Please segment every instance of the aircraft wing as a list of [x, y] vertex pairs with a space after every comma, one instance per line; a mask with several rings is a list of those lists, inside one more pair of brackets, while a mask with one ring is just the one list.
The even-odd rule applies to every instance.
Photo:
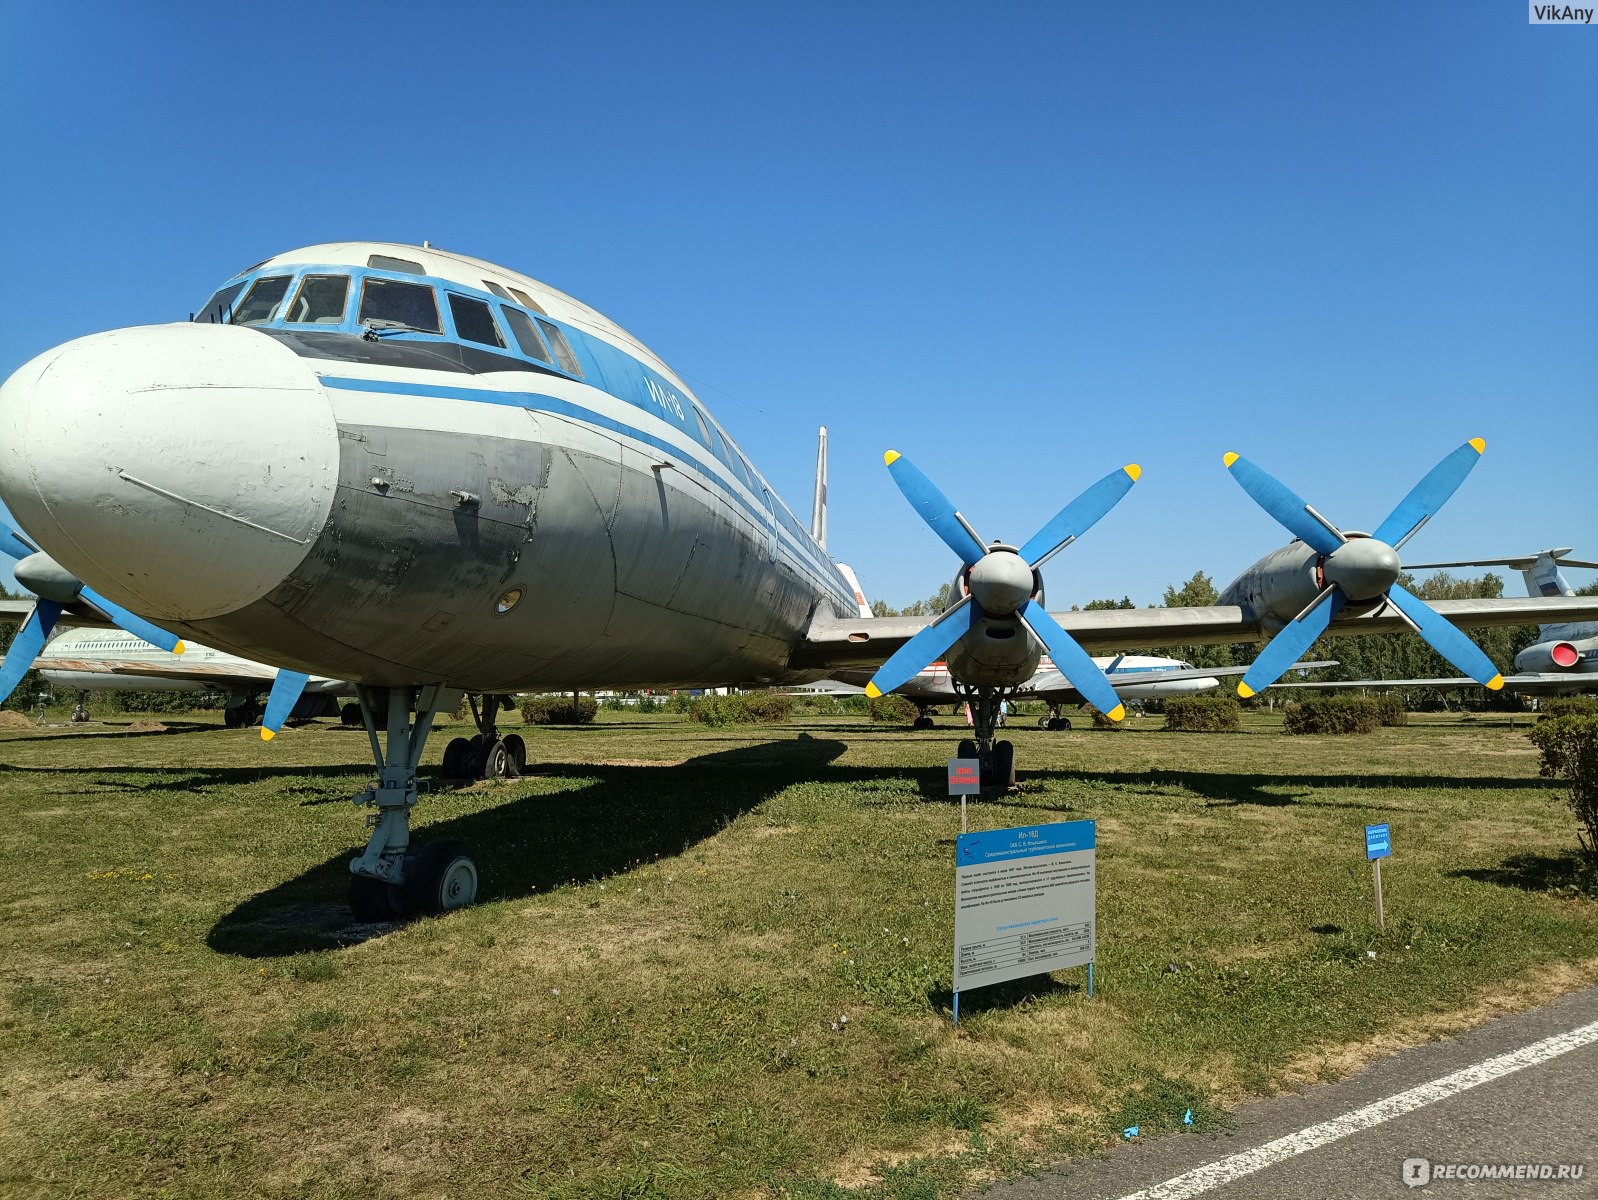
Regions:
[[[1051, 613], [1060, 626], [1091, 654], [1105, 655], [1129, 648], [1231, 643], [1268, 640], [1276, 631], [1241, 606], [1220, 606], [1129, 609]], [[796, 648], [788, 664], [793, 671], [817, 671], [832, 677], [844, 670], [871, 672], [935, 618], [840, 618], [819, 615], [804, 639]], [[1562, 596], [1428, 601], [1430, 607], [1456, 625], [1467, 628], [1598, 620], [1598, 596]], [[1328, 637], [1397, 633], [1411, 628], [1390, 605], [1373, 613], [1338, 617], [1327, 630]]]
[[[1513, 692], [1548, 695], [1569, 694], [1587, 691], [1598, 692], [1598, 673], [1539, 673], [1531, 672], [1503, 676], [1504, 689]], [[1305, 681], [1273, 684], [1273, 688], [1316, 689], [1356, 689], [1383, 690], [1395, 688], [1420, 687], [1446, 688], [1476, 686], [1476, 681], [1468, 677], [1344, 680], [1312, 682]]]
[[[61, 614], [55, 621], [55, 628], [72, 627], [88, 627], [114, 629], [119, 627], [95, 607], [81, 598], [65, 606]], [[0, 620], [23, 622], [34, 612], [35, 599], [28, 598], [0, 600]]]
[[[1142, 670], [1131, 672], [1110, 670], [1107, 674], [1110, 684], [1119, 691], [1155, 684], [1195, 679], [1217, 679], [1244, 675], [1250, 667], [1244, 664], [1224, 667], [1179, 667]], [[1083, 698], [1061, 672], [1051, 670], [1042, 671], [1016, 691], [1019, 699], [1033, 698], [1058, 703], [1083, 703]], [[1294, 662], [1287, 670], [1306, 670], [1338, 665], [1334, 660]]]

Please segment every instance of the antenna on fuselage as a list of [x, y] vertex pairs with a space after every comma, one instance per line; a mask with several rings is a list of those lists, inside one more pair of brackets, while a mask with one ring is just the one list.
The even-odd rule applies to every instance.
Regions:
[[827, 538], [827, 428], [822, 425], [819, 429], [818, 452], [812, 518], [810, 532], [812, 537], [822, 549], [826, 550]]

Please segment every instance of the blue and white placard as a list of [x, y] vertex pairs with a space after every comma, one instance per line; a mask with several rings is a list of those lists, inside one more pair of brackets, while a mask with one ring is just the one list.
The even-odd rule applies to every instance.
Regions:
[[1096, 822], [1084, 820], [962, 834], [956, 841], [954, 992], [1093, 962], [1096, 943]]
[[1391, 856], [1390, 826], [1386, 823], [1364, 826], [1368, 861]]

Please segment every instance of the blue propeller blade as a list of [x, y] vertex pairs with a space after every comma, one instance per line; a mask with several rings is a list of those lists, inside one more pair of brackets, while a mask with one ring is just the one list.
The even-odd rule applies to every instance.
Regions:
[[35, 607], [14, 639], [0, 667], [0, 704], [8, 699], [37, 657], [62, 610], [62, 605], [39, 598]]
[[261, 736], [263, 740], [270, 740], [277, 734], [297, 703], [308, 681], [307, 674], [280, 668], [272, 686], [262, 721]]
[[1105, 515], [1130, 489], [1140, 476], [1142, 470], [1135, 464], [1130, 464], [1111, 473], [1091, 486], [1064, 508], [1029, 540], [1020, 550], [1020, 558], [1029, 565], [1033, 565], [1070, 539], [1078, 537]]
[[1375, 531], [1373, 538], [1393, 546], [1403, 541], [1448, 500], [1478, 462], [1485, 448], [1484, 440], [1476, 438], [1464, 444], [1447, 456], [1419, 482]]
[[975, 565], [986, 553], [986, 547], [976, 540], [958, 519], [952, 503], [911, 461], [891, 449], [885, 455], [885, 461], [895, 482], [914, 508], [967, 567]]
[[1341, 591], [1331, 589], [1307, 612], [1281, 629], [1263, 649], [1238, 684], [1237, 691], [1240, 696], [1247, 698], [1267, 688], [1295, 663], [1308, 648], [1325, 632], [1331, 621], [1345, 605]]
[[1491, 690], [1497, 690], [1503, 687], [1502, 676], [1487, 655], [1458, 628], [1401, 585], [1393, 584], [1386, 597], [1409, 617], [1429, 645], [1457, 668]]
[[1229, 452], [1224, 460], [1233, 477], [1256, 502], [1292, 533], [1321, 554], [1329, 554], [1341, 544], [1340, 539], [1307, 512], [1307, 502], [1266, 472], [1246, 459]]
[[176, 636], [155, 626], [142, 618], [106, 599], [85, 585], [79, 595], [97, 607], [120, 628], [166, 651], [181, 655], [184, 651], [184, 643]]
[[13, 559], [20, 560], [27, 557], [36, 552], [36, 548], [25, 542], [16, 531], [0, 520], [0, 552]]
[[915, 635], [883, 663], [866, 687], [867, 695], [873, 697], [890, 692], [902, 686], [926, 667], [937, 660], [963, 635], [969, 631], [980, 613], [969, 595]]
[[1120, 721], [1125, 715], [1124, 706], [1113, 686], [1088, 654], [1036, 601], [1029, 600], [1020, 610], [1021, 617], [1037, 637], [1047, 646], [1055, 666], [1062, 671], [1080, 694], [1091, 704], [1111, 720]]

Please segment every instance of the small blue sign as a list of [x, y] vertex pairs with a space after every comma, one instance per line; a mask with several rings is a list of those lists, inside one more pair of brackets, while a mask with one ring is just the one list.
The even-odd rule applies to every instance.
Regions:
[[1368, 861], [1391, 856], [1390, 832], [1388, 823], [1365, 826], [1365, 836]]

